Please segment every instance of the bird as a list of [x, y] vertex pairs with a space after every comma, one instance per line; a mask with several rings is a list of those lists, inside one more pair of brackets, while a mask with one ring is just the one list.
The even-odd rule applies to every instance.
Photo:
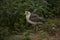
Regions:
[[46, 19], [45, 21], [45, 18], [39, 16], [39, 15], [32, 13], [29, 11], [25, 11], [26, 19], [27, 22], [35, 26], [35, 28], [34, 28], [36, 32], [38, 29], [35, 29], [38, 27], [35, 25], [43, 25], [41, 24], [45, 23]]

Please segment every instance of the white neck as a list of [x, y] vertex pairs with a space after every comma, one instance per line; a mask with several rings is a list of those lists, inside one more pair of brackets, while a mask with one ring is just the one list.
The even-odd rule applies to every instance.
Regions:
[[30, 19], [29, 18], [31, 14], [32, 13], [28, 12], [30, 14], [26, 15], [26, 19]]
[[31, 15], [31, 14], [29, 11], [28, 14], [26, 16], [27, 23], [28, 22], [32, 24], [37, 24], [33, 22], [29, 19]]

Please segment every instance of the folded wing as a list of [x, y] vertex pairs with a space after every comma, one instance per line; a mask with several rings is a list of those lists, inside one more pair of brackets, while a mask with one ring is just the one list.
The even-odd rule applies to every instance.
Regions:
[[36, 14], [31, 14], [30, 18], [29, 19], [34, 22], [45, 22], [46, 20], [42, 17], [40, 17]]

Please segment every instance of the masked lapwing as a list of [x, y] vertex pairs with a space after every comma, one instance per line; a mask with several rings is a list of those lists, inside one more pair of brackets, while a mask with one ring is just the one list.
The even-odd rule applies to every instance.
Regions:
[[35, 26], [34, 28], [36, 32], [38, 29], [37, 28], [38, 26], [36, 25], [41, 25], [46, 21], [45, 18], [39, 16], [39, 15], [31, 13], [32, 12], [26, 11], [25, 10], [26, 20], [27, 22]]

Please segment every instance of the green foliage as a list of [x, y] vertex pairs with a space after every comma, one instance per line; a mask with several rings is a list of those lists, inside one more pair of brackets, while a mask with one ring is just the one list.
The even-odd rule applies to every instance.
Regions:
[[32, 40], [28, 37], [26, 37], [21, 40]]
[[[27, 23], [24, 15], [24, 11], [27, 10], [33, 13], [35, 13], [38, 14], [39, 16], [42, 16], [46, 18], [52, 18], [52, 17], [56, 17], [57, 16], [57, 17], [60, 17], [60, 11], [59, 10], [60, 10], [60, 1], [59, 0], [53, 0], [53, 2], [49, 0], [49, 2], [44, 0], [0, 0], [0, 29], [1, 31], [0, 31], [1, 38], [4, 38], [6, 36], [2, 37], [3, 35], [5, 35], [5, 34], [8, 35], [9, 33], [12, 33], [13, 31], [22, 32], [26, 31], [27, 28], [30, 27], [30, 24]], [[50, 29], [50, 26], [52, 22], [51, 21], [48, 21], [45, 26], [48, 26], [46, 28], [48, 27]], [[1, 29], [1, 26], [4, 30]], [[45, 28], [43, 27], [45, 29]], [[4, 33], [6, 33], [4, 34]], [[54, 5], [54, 6], [53, 6]]]
[[31, 33], [27, 32], [24, 32], [23, 35], [25, 36], [27, 36]]
[[40, 32], [40, 38], [37, 40], [42, 40], [46, 38], [48, 39], [49, 35], [48, 33], [43, 31], [42, 29]]
[[30, 32], [29, 34], [29, 32], [24, 32], [23, 34], [24, 36], [22, 40], [31, 40], [29, 37]]
[[[5, 1], [1, 1], [1, 7], [0, 8], [1, 13], [0, 13], [1, 16], [0, 17], [1, 20], [0, 20], [0, 26], [7, 26], [7, 27], [10, 27], [12, 30], [15, 30], [15, 28], [18, 28], [16, 30], [18, 29], [22, 31], [23, 28], [25, 30], [24, 28], [25, 28], [29, 26], [29, 24], [28, 23], [27, 24], [25, 19], [24, 12], [25, 10], [28, 10], [31, 11], [33, 13], [39, 14], [39, 15], [47, 18], [47, 17], [51, 17], [55, 14], [52, 13], [53, 9], [52, 9], [49, 7], [49, 3], [47, 1], [44, 0], [5, 0]], [[12, 29], [13, 28], [13, 29]]]
[[54, 20], [50, 19], [48, 19], [48, 21], [44, 24], [41, 26], [40, 30], [42, 30], [46, 32], [50, 35], [53, 35], [55, 33], [56, 29], [57, 28], [58, 28], [56, 23], [57, 23], [55, 19]]
[[4, 27], [0, 27], [0, 40], [5, 40], [9, 37], [7, 36], [10, 36], [9, 30], [8, 29], [10, 28], [6, 27], [2, 28]]
[[[34, 0], [36, 1], [32, 0], [4, 0], [6, 1], [1, 1], [1, 5], [0, 10], [1, 11], [0, 16], [1, 14], [0, 19], [1, 19], [0, 22], [0, 26], [6, 26], [10, 28], [10, 30], [14, 30], [12, 31], [19, 29], [21, 31], [25, 30], [25, 28], [26, 28], [30, 25], [27, 23], [26, 22], [24, 14], [24, 11], [27, 10], [28, 10], [35, 13], [38, 12], [37, 14], [41, 14], [42, 13], [41, 10], [44, 11], [42, 10], [46, 10], [44, 9], [48, 6], [47, 5], [46, 1], [42, 0]], [[40, 10], [40, 11], [39, 12], [39, 10]]]

